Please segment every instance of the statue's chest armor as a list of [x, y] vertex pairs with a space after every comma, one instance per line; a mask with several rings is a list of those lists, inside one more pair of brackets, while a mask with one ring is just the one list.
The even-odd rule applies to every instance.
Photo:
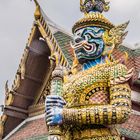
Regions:
[[64, 88], [64, 92], [63, 96], [67, 103], [67, 107], [74, 107], [91, 105], [95, 105], [99, 104], [100, 105], [104, 105], [109, 103], [108, 81], [109, 77], [108, 78], [109, 72], [108, 74], [108, 69], [99, 68], [97, 69], [92, 69], [88, 71], [81, 72], [76, 75], [74, 75], [69, 78], [69, 82], [65, 84], [64, 85], [63, 90]]
[[87, 89], [86, 89], [82, 92], [78, 93], [72, 92], [70, 92], [64, 95], [64, 99], [66, 100], [68, 107], [73, 107], [92, 105], [104, 105], [109, 103], [109, 95], [108, 88], [106, 83], [98, 83], [93, 85]]
[[85, 106], [90, 105], [98, 104], [102, 105], [110, 103], [109, 102], [109, 91], [110, 83], [114, 82], [112, 83], [124, 81], [127, 73], [127, 70], [125, 66], [121, 64], [117, 64], [117, 62], [118, 61], [107, 64], [108, 63], [98, 65], [89, 69], [85, 71], [80, 72], [75, 75], [73, 75], [69, 77], [67, 82], [65, 84], [64, 82], [63, 91], [63, 96], [67, 103], [67, 107]]

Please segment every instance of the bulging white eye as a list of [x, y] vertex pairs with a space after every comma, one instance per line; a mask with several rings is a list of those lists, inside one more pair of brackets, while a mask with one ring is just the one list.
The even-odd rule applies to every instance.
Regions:
[[81, 39], [81, 34], [80, 33], [76, 33], [74, 36], [74, 42], [77, 43], [79, 42], [77, 42], [80, 37]]
[[88, 34], [86, 35], [88, 39], [91, 39], [91, 36]]
[[75, 40], [79, 37], [75, 35], [74, 37], [74, 41], [76, 44], [76, 41]]

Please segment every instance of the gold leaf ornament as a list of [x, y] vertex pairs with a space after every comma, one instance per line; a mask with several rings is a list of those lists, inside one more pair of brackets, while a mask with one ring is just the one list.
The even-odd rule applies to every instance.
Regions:
[[2, 115], [1, 117], [0, 115], [0, 140], [2, 138], [4, 131], [4, 124], [7, 118], [7, 116], [6, 115]]
[[125, 23], [117, 26], [108, 31], [105, 32], [103, 36], [104, 44], [105, 42], [105, 49], [103, 55], [109, 54], [112, 53], [112, 52], [114, 48], [115, 47], [121, 44], [122, 42], [125, 38], [128, 32], [129, 31], [125, 31], [125, 30], [127, 27], [129, 23], [129, 21]]
[[6, 81], [5, 88], [5, 96], [6, 94], [5, 99], [5, 105], [7, 105], [7, 106], [12, 104], [14, 99], [12, 92], [9, 90], [8, 85], [8, 81]]

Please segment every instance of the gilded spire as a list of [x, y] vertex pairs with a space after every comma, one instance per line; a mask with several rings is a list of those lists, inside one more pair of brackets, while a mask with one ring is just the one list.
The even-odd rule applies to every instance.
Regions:
[[34, 1], [37, 7], [38, 5], [39, 7], [39, 4], [37, 0], [34, 0]]
[[109, 2], [108, 2], [105, 0], [80, 0], [80, 8], [81, 12], [86, 13], [94, 12], [98, 12], [102, 13], [104, 10], [105, 12], [109, 10]]
[[36, 7], [36, 9], [34, 15], [36, 20], [40, 18], [41, 15], [40, 10], [40, 6], [37, 0], [34, 0]]

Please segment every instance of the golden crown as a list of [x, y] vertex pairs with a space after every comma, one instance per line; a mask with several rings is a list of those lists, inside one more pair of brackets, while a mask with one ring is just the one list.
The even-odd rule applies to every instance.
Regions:
[[108, 19], [103, 16], [102, 12], [104, 11], [108, 11], [109, 9], [109, 2], [107, 2], [104, 0], [85, 0], [83, 4], [83, 0], [80, 0], [80, 8], [81, 12], [85, 13], [84, 14], [84, 18], [80, 19], [79, 21], [75, 23], [72, 29], [72, 31], [73, 33], [78, 30], [84, 27], [93, 26], [101, 27], [106, 29], [109, 30], [113, 28], [114, 26]]

